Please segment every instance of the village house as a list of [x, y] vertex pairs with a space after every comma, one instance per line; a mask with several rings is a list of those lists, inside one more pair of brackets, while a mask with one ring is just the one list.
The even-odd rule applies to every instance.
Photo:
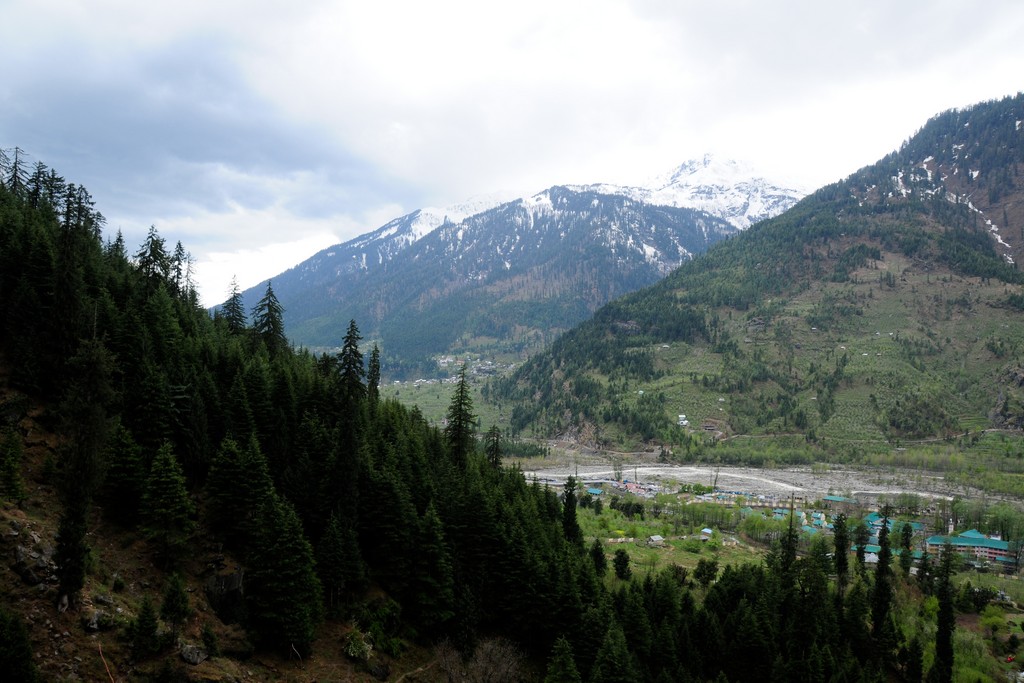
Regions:
[[939, 554], [947, 541], [960, 554], [972, 556], [981, 561], [994, 562], [1003, 565], [1012, 565], [1014, 560], [1010, 552], [1009, 542], [987, 536], [976, 530], [972, 529], [955, 536], [944, 536], [938, 535], [930, 537], [926, 540], [928, 552], [934, 555]]

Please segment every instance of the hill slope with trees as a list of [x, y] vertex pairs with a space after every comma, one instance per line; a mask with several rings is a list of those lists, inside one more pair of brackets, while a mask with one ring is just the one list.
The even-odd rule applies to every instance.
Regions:
[[1018, 178], [1024, 159], [1024, 97], [1018, 96], [938, 115], [891, 156], [807, 197], [793, 209], [711, 249], [651, 287], [613, 301], [505, 380], [490, 387], [489, 398], [513, 405], [512, 431], [543, 435], [562, 435], [604, 445], [652, 443], [692, 454], [727, 438], [754, 436], [771, 451], [771, 443], [794, 445], [801, 459], [890, 450], [893, 444], [946, 439], [988, 428], [1016, 433], [1024, 425], [1022, 275], [1016, 264], [1024, 255], [1024, 190]]
[[[651, 284], [707, 246], [738, 231], [725, 220], [694, 209], [652, 205], [635, 199], [586, 189], [556, 186], [529, 198], [514, 200], [455, 221], [446, 220], [428, 233], [409, 243], [413, 215], [391, 222], [375, 232], [325, 250], [273, 279], [281, 300], [291, 313], [288, 324], [289, 336], [298, 343], [315, 348], [334, 348], [349, 319], [360, 320], [368, 338], [378, 340], [391, 377], [437, 370], [431, 356], [467, 350], [513, 353], [540, 348], [611, 299]], [[254, 303], [263, 292], [261, 286], [242, 293], [244, 301]]]
[[[949, 573], [917, 582], [905, 574], [845, 570], [824, 540], [799, 557], [793, 524], [779, 538], [767, 560], [723, 569], [705, 565], [696, 584], [680, 566], [631, 577], [628, 551], [615, 552], [616, 579], [606, 575], [608, 560], [601, 539], [582, 538], [574, 480], [561, 493], [526, 480], [518, 469], [501, 465], [500, 439], [480, 443], [464, 373], [454, 391], [445, 431], [429, 426], [416, 411], [380, 398], [381, 352], [361, 348], [359, 327], [352, 320], [336, 354], [315, 356], [292, 348], [282, 330], [284, 310], [270, 285], [249, 313], [235, 299], [215, 318], [199, 307], [184, 247], [169, 248], [155, 227], [133, 253], [120, 237], [102, 240], [103, 219], [84, 188], [13, 149], [0, 160], [0, 424], [4, 533], [0, 544], [12, 562], [3, 569], [0, 663], [21, 680], [228, 680], [387, 679], [401, 667], [433, 680], [503, 674], [503, 680], [667, 681], [708, 680], [886, 680], [896, 672], [911, 678], [930, 668], [939, 681], [953, 673]], [[685, 305], [621, 321], [610, 307], [596, 319], [634, 339], [661, 325], [679, 340], [728, 339]], [[938, 595], [937, 614], [920, 609], [922, 591]], [[646, 372], [644, 355], [635, 353], [634, 373]]]

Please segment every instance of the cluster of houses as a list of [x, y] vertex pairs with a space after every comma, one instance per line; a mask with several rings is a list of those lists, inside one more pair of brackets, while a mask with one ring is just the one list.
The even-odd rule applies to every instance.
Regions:
[[[742, 517], [759, 514], [779, 520], [787, 520], [791, 515], [806, 535], [832, 532], [834, 516], [839, 513], [855, 514], [863, 510], [863, 504], [857, 499], [835, 495], [824, 496], [820, 502], [821, 509], [790, 508], [780, 506], [781, 501], [766, 501], [765, 497], [733, 491], [717, 491], [697, 496], [694, 500], [724, 504], [734, 504], [742, 498], [751, 503], [739, 509]], [[974, 529], [955, 534], [951, 527], [947, 535], [933, 535], [926, 538], [922, 547], [920, 540], [915, 541], [914, 559], [919, 561], [925, 550], [935, 558], [948, 542], [966, 561], [981, 565], [994, 565], [998, 570], [1015, 571], [1017, 559], [1012, 544], [996, 535], [988, 536]], [[887, 523], [893, 552], [899, 554], [899, 542], [904, 526], [910, 526], [914, 539], [922, 539], [925, 529], [921, 522], [885, 518], [878, 511], [867, 513], [863, 519], [871, 534], [864, 548], [867, 563], [877, 562], [877, 554], [880, 550], [879, 534], [883, 525]], [[627, 480], [621, 481], [592, 482], [586, 492], [596, 497], [604, 492], [603, 485], [644, 498], [650, 498], [663, 490], [658, 484], [645, 484]], [[656, 547], [664, 544], [664, 538], [653, 536], [647, 539], [647, 544]], [[703, 529], [702, 540], [710, 538], [712, 529]], [[855, 552], [858, 546], [852, 545], [849, 552]]]
[[[822, 531], [831, 531], [833, 526], [824, 512], [813, 510], [805, 510], [795, 507], [792, 511], [794, 522], [805, 533], [813, 535]], [[791, 513], [790, 508], [775, 507], [768, 511], [760, 512], [762, 516], [771, 518], [775, 520], [788, 520]], [[747, 506], [740, 509], [740, 514], [742, 518], [759, 513], [753, 507]]]

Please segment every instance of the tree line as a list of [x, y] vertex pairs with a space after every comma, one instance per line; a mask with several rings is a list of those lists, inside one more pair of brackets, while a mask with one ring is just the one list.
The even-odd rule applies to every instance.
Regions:
[[[83, 190], [61, 180], [39, 193], [19, 165], [6, 162], [0, 193], [0, 323], [12, 387], [49, 405], [49, 421], [68, 438], [57, 454], [54, 477], [61, 507], [56, 555], [61, 605], [76, 610], [89, 584], [89, 520], [98, 513], [146, 537], [156, 564], [171, 577], [158, 613], [167, 624], [180, 624], [184, 608], [174, 575], [210, 534], [246, 567], [244, 597], [237, 603], [217, 606], [219, 620], [242, 623], [257, 648], [309, 654], [325, 619], [354, 625], [345, 653], [369, 666], [373, 651], [396, 657], [409, 642], [451, 648], [468, 661], [499, 638], [514, 644], [553, 681], [886, 680], [894, 673], [919, 681], [926, 660], [940, 681], [952, 675], [941, 608], [935, 642], [894, 619], [888, 571], [850, 573], [821, 545], [799, 558], [792, 525], [782, 534], [766, 562], [702, 570], [696, 584], [678, 567], [632, 580], [627, 557], [616, 559], [616, 580], [606, 576], [608, 559], [600, 541], [587, 547], [577, 523], [575, 483], [559, 492], [526, 480], [518, 469], [502, 466], [500, 432], [479, 439], [464, 370], [454, 390], [444, 430], [429, 425], [417, 411], [379, 397], [380, 355], [376, 346], [364, 357], [357, 323], [350, 321], [338, 353], [317, 355], [291, 347], [283, 332], [283, 310], [269, 282], [260, 303], [246, 313], [234, 287], [225, 306], [212, 316], [199, 306], [184, 249], [169, 250], [155, 227], [132, 253], [120, 235], [103, 242], [102, 219]], [[145, 595], [127, 635], [139, 659], [157, 653], [155, 596]], [[702, 314], [667, 317], [679, 337], [709, 333]], [[15, 442], [4, 440], [4, 463], [17, 463]], [[0, 627], [15, 636], [21, 631], [5, 612]], [[20, 663], [23, 652], [16, 644], [0, 653]], [[935, 587], [942, 604], [945, 577], [940, 572]], [[39, 179], [60, 177], [37, 166]]]

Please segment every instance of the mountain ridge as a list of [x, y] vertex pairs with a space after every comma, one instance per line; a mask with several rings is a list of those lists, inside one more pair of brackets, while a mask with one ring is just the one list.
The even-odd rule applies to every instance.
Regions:
[[777, 184], [756, 173], [753, 168], [735, 160], [723, 159], [709, 153], [698, 159], [691, 159], [672, 170], [653, 177], [640, 186], [620, 186], [608, 184], [583, 185], [577, 187], [614, 194], [623, 194], [651, 204], [695, 208], [725, 219], [742, 231], [757, 222], [781, 213], [793, 205], [792, 198], [805, 196], [810, 193], [804, 188], [791, 184]]
[[[744, 225], [752, 205], [764, 206], [763, 195], [747, 197], [737, 190], [717, 203], [722, 216], [684, 206], [691, 191], [677, 178], [655, 189], [625, 188], [609, 185], [575, 186], [556, 185], [535, 194], [504, 201], [499, 194], [440, 209], [424, 208], [396, 218], [374, 231], [323, 250], [301, 264], [271, 279], [275, 292], [285, 307], [289, 338], [301, 345], [321, 348], [335, 345], [348, 319], [358, 319], [369, 337], [380, 340], [393, 369], [416, 354], [421, 368], [427, 355], [449, 352], [459, 336], [467, 340], [489, 339], [505, 349], [541, 346], [615, 296], [653, 282], [712, 243], [737, 231], [737, 224]], [[426, 319], [439, 308], [457, 334], [435, 339], [437, 332], [425, 336]], [[779, 188], [769, 211], [781, 211], [799, 199]], [[499, 291], [503, 300], [519, 302], [505, 319], [497, 319], [501, 302], [494, 297]], [[262, 285], [243, 292], [244, 303], [251, 308], [263, 293]], [[460, 295], [477, 303], [468, 309], [462, 302], [436, 303], [435, 298]], [[530, 299], [536, 299], [541, 312], [522, 317]], [[704, 169], [721, 166], [707, 157], [702, 162]], [[766, 180], [755, 178], [749, 186], [768, 187]], [[586, 245], [586, 233], [594, 246], [604, 250], [601, 254]], [[456, 310], [467, 324], [451, 318]], [[508, 336], [512, 327], [519, 330], [511, 340]], [[417, 336], [416, 349], [408, 338]], [[524, 249], [532, 240], [538, 247]], [[472, 257], [461, 252], [471, 248]]]
[[[879, 450], [906, 439], [948, 439], [967, 430], [1021, 423], [1021, 386], [1013, 381], [1024, 350], [1019, 244], [1006, 240], [1024, 225], [1024, 195], [1017, 177], [1024, 155], [1024, 140], [1017, 122], [1024, 117], [1024, 95], [937, 115], [897, 151], [840, 182], [822, 188], [789, 211], [712, 248], [652, 286], [611, 302], [544, 352], [530, 359], [509, 381], [496, 385], [495, 395], [515, 405], [511, 427], [546, 434], [592, 434], [594, 443], [653, 441], [690, 451], [739, 435], [770, 439], [787, 433], [803, 444], [795, 452], [824, 448]], [[699, 428], [685, 430], [675, 424], [677, 413]], [[931, 175], [920, 167], [930, 158], [937, 162]], [[996, 235], [992, 225], [1009, 225]]]

